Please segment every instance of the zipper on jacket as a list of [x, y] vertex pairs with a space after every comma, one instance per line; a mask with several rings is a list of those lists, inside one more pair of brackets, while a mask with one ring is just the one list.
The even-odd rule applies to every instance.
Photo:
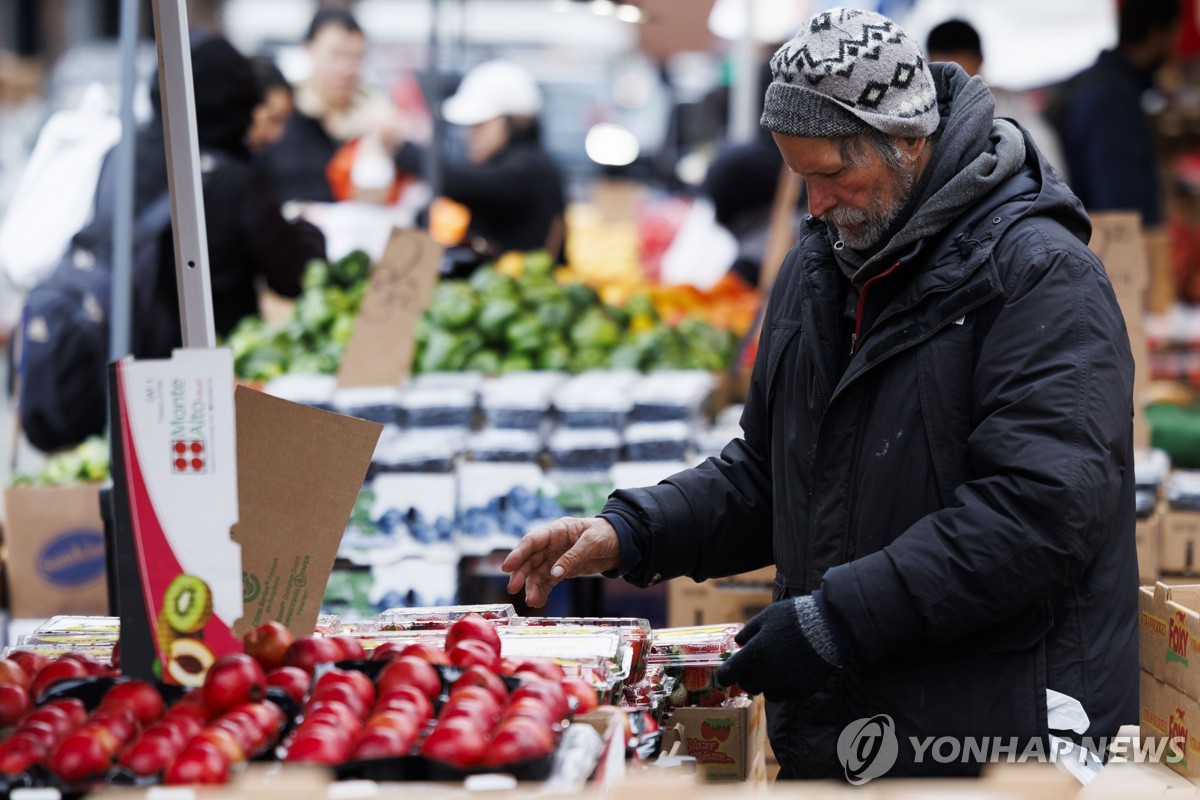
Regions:
[[854, 333], [852, 333], [850, 354], [851, 358], [857, 353], [860, 343], [861, 326], [867, 293], [872, 284], [888, 276], [901, 266], [901, 261], [897, 260], [893, 265], [883, 272], [873, 277], [864, 283], [858, 299]]

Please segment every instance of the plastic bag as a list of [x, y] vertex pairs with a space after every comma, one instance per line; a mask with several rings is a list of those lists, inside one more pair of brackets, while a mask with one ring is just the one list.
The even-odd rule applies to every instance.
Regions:
[[120, 138], [121, 126], [118, 118], [112, 114], [112, 102], [102, 85], [94, 82], [84, 93], [78, 108], [54, 113], [43, 127], [7, 213], [0, 225], [0, 267], [18, 289], [27, 290], [45, 278], [59, 262], [71, 239], [90, 220], [96, 186], [103, 159]]

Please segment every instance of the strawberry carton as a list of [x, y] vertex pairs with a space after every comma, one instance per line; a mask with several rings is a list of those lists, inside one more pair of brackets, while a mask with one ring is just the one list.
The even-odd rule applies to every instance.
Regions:
[[471, 614], [477, 614], [497, 625], [506, 625], [517, 615], [512, 604], [479, 604], [470, 605], [403, 608], [392, 608], [381, 613], [379, 617], [379, 627], [380, 631], [442, 630], [447, 629], [459, 619]]
[[662, 667], [666, 678], [670, 683], [666, 705], [671, 708], [692, 706], [710, 708], [717, 707], [740, 694], [738, 687], [722, 687], [717, 680], [716, 672], [737, 648], [734, 638], [741, 628], [741, 624], [661, 629], [655, 632], [648, 660], [649, 665]]
[[742, 695], [717, 708], [677, 708], [672, 712], [664, 734], [663, 749], [669, 751], [678, 740], [682, 751], [696, 760], [698, 773], [704, 781], [754, 781], [765, 777], [765, 728], [762, 696], [751, 697]]
[[630, 666], [627, 681], [638, 682], [644, 677], [653, 631], [647, 619], [627, 617], [516, 617], [509, 622], [514, 626], [545, 627], [586, 627], [615, 628], [621, 633], [622, 645], [630, 649]]

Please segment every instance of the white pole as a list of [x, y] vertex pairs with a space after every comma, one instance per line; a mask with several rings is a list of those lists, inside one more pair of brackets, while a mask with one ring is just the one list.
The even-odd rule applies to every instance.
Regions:
[[728, 134], [731, 144], [742, 144], [753, 140], [758, 128], [757, 110], [762, 99], [759, 95], [758, 84], [759, 60], [758, 45], [754, 36], [755, 14], [755, 0], [746, 0], [744, 4], [745, 28], [741, 36], [733, 43], [732, 54], [733, 81], [731, 85]]
[[133, 94], [136, 88], [136, 70], [139, 18], [138, 0], [121, 0], [120, 13], [121, 94], [120, 99], [121, 138], [118, 143], [115, 157], [116, 189], [113, 238], [110, 335], [110, 360], [116, 360], [130, 353], [131, 327], [131, 309], [134, 202], [134, 148], [136, 136], [133, 108]]
[[171, 205], [183, 347], [191, 348], [213, 348], [215, 340], [205, 221], [186, 7], [186, 0], [152, 0]]

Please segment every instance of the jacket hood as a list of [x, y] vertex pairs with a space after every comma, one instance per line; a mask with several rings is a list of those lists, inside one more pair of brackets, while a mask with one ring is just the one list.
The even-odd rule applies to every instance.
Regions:
[[[933, 156], [879, 250], [865, 253], [837, 247], [832, 250], [841, 270], [858, 286], [883, 271], [898, 258], [906, 260], [916, 257], [929, 239], [935, 239], [959, 222], [974, 223], [983, 211], [1020, 197], [1027, 201], [1020, 216], [1034, 213], [1056, 219], [1085, 244], [1090, 236], [1090, 224], [1079, 201], [1056, 170], [1046, 160], [1026, 131], [1009, 119], [993, 119], [994, 99], [981, 79], [968, 77], [956, 64], [932, 64], [941, 115]], [[836, 229], [826, 225], [831, 240], [837, 241]]]

